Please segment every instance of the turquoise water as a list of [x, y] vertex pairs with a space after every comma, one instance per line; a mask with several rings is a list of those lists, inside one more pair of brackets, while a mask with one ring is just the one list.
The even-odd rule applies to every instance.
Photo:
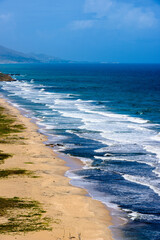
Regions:
[[112, 215], [126, 219], [127, 224], [114, 227], [120, 231], [123, 236], [120, 240], [141, 240], [145, 239], [160, 240], [160, 234], [160, 156], [160, 65], [112, 64], [52, 64], [26, 65], [23, 64], [19, 65], [0, 65], [0, 71], [11, 74], [18, 80], [14, 82], [0, 83], [0, 92], [10, 101], [18, 107], [26, 110], [26, 115], [33, 118], [39, 126], [42, 133], [47, 134], [49, 138], [49, 142], [55, 145], [54, 149], [63, 153], [80, 158], [86, 166], [80, 170], [70, 170], [66, 174], [74, 185], [86, 188], [92, 197], [101, 201], [112, 209]]

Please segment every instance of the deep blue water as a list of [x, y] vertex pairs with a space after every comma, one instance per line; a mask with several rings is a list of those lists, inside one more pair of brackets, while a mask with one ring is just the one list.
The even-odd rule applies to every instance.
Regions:
[[160, 65], [126, 64], [41, 64], [38, 65], [22, 64], [20, 65], [0, 65], [0, 71], [7, 73], [13, 74], [17, 81], [13, 82], [0, 83], [0, 92], [10, 101], [20, 108], [26, 109], [27, 115], [35, 119], [40, 128], [41, 132], [49, 135], [49, 142], [55, 144], [55, 150], [80, 158], [86, 166], [82, 169], [69, 171], [65, 174], [72, 179], [71, 182], [75, 185], [82, 187], [87, 188], [92, 197], [103, 202], [113, 209], [112, 214], [127, 219], [127, 224], [120, 226], [116, 226], [124, 236], [117, 240], [160, 240], [160, 133]]

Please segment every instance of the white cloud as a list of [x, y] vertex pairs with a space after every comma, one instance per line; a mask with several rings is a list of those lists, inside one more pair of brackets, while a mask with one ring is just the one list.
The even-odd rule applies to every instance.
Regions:
[[0, 21], [7, 22], [11, 19], [11, 14], [9, 13], [5, 14], [0, 14]]
[[148, 28], [152, 27], [156, 24], [157, 20], [153, 12], [149, 9], [144, 9], [132, 6], [133, 5], [129, 5], [125, 8], [120, 8], [120, 9], [116, 18], [117, 20], [121, 18], [121, 21], [118, 23], [124, 26], [140, 28]]
[[87, 13], [95, 13], [96, 15], [96, 17], [100, 18], [106, 16], [106, 15], [110, 9], [111, 7], [112, 5], [113, 7], [113, 2], [110, 0], [86, 0], [84, 8], [84, 11]]
[[150, 28], [154, 26], [157, 22], [158, 20], [155, 15], [154, 10], [143, 5], [138, 7], [129, 1], [130, 2], [125, 2], [118, 0], [87, 0], [85, 1], [84, 12], [87, 14], [93, 14], [92, 19], [101, 20], [103, 20], [103, 25], [106, 27], [118, 28], [122, 27], [126, 28], [130, 27], [137, 28]]
[[91, 28], [93, 26], [94, 22], [93, 20], [78, 20], [73, 22], [72, 22], [70, 26], [71, 28], [71, 29], [75, 30], [82, 29]]

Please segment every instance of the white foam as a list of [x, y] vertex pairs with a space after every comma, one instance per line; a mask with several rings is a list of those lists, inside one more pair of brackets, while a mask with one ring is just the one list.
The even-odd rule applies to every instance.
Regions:
[[105, 204], [108, 207], [117, 211], [120, 211], [120, 209], [117, 204], [112, 203], [112, 197], [109, 196], [103, 193], [98, 192], [94, 190], [94, 188], [96, 183], [89, 182], [84, 179], [87, 176], [80, 176], [73, 172], [76, 170], [70, 170], [66, 172], [65, 176], [66, 176], [72, 180], [74, 180], [70, 182], [75, 186], [76, 186], [87, 189], [90, 196], [91, 197], [96, 200], [98, 200]]
[[124, 121], [134, 122], [135, 123], [139, 123], [143, 124], [148, 122], [148, 120], [140, 119], [142, 118], [131, 117], [127, 115], [117, 114], [113, 113], [99, 112], [97, 113], [111, 118], [115, 118], [118, 119], [118, 118]]
[[65, 177], [66, 176], [71, 179], [74, 180], [79, 180], [84, 178], [86, 176], [81, 176], [74, 173], [75, 170], [69, 170], [65, 173]]
[[[144, 159], [144, 161], [136, 159], [137, 158], [130, 159], [129, 157], [128, 159], [124, 157], [118, 157], [111, 154], [107, 153], [107, 156], [94, 156], [95, 159], [101, 159], [103, 161], [107, 161], [105, 162], [110, 161], [114, 161], [129, 162], [136, 162], [141, 164], [145, 164], [151, 166], [151, 167], [155, 167], [155, 164], [149, 161], [145, 161]], [[160, 173], [156, 172], [159, 170], [155, 171], [157, 170], [153, 170], [154, 173], [160, 177]]]
[[152, 137], [152, 139], [156, 141], [160, 141], [160, 133], [158, 133], [158, 134]]
[[160, 188], [154, 185], [155, 183], [155, 181], [150, 179], [148, 179], [144, 177], [140, 177], [126, 174], [123, 174], [125, 175], [121, 175], [123, 176], [125, 180], [136, 183], [141, 185], [146, 186], [150, 188], [152, 190], [157, 194], [160, 196]]
[[154, 172], [160, 179], [160, 166], [158, 166], [158, 168], [157, 166], [155, 170], [153, 170], [153, 174]]
[[91, 158], [78, 157], [85, 165], [87, 167], [91, 167], [91, 165], [93, 161], [94, 160], [89, 159]]
[[157, 216], [150, 214], [147, 213], [145, 214], [134, 211], [132, 211], [129, 209], [123, 209], [128, 215], [132, 220], [141, 219], [145, 220], [146, 221], [157, 221], [155, 220], [159, 221], [160, 219], [160, 217], [158, 216]]
[[[107, 107], [103, 105], [96, 105], [94, 101], [90, 100], [74, 99], [78, 95], [74, 94], [66, 94], [62, 93], [47, 92], [47, 86], [41, 85], [33, 85], [34, 81], [31, 80], [31, 84], [25, 81], [7, 82], [2, 84], [2, 88], [10, 92], [10, 94], [18, 95], [20, 97], [31, 101], [31, 102], [44, 104], [48, 110], [52, 108], [52, 111], [61, 115], [54, 120], [49, 123], [44, 123], [46, 129], [52, 129], [57, 128], [58, 125], [63, 127], [65, 129], [71, 134], [75, 134], [80, 137], [93, 140], [109, 146], [115, 145], [120, 154], [121, 150], [117, 146], [123, 143], [125, 145], [129, 144], [134, 144], [138, 145], [141, 149], [145, 148], [148, 153], [150, 152], [156, 154], [153, 158], [160, 159], [160, 147], [155, 142], [159, 142], [160, 136], [156, 131], [148, 129], [151, 126], [153, 130], [154, 125], [143, 119], [122, 114], [118, 114], [107, 111]], [[96, 152], [108, 152], [108, 149], [104, 148], [100, 149], [94, 151]], [[149, 161], [145, 164], [151, 165], [155, 164], [154, 159], [149, 159]], [[72, 131], [73, 127], [83, 130], [84, 131]], [[121, 160], [128, 161], [133, 161], [133, 159], [125, 159], [121, 158]], [[107, 157], [103, 155], [102, 160], [107, 161]], [[127, 148], [132, 152], [131, 145]], [[141, 158], [140, 162], [145, 162], [146, 158], [144, 161]], [[159, 168], [156, 168], [156, 172], [157, 172]], [[135, 158], [135, 161], [140, 161]], [[117, 158], [112, 157], [113, 160]], [[139, 151], [136, 148], [135, 151]], [[64, 119], [65, 121], [61, 120]]]
[[[96, 114], [108, 117], [111, 119], [111, 118], [114, 119], [116, 118], [117, 119], [115, 120], [120, 119], [120, 121], [126, 121], [130, 122], [143, 124], [148, 122], [148, 120], [143, 120], [145, 119], [135, 117], [131, 117], [127, 115], [112, 113], [108, 112], [96, 111], [92, 110], [93, 107], [89, 106], [87, 107], [83, 105], [78, 105], [78, 109], [81, 111], [83, 111], [89, 113]], [[102, 108], [100, 105], [99, 108]]]
[[126, 128], [136, 129], [134, 130], [143, 131], [149, 131], [150, 133], [154, 132], [153, 133], [155, 132], [151, 130], [141, 126], [142, 125], [134, 124], [130, 124], [126, 126], [128, 127]]
[[104, 161], [110, 161], [111, 160], [110, 157], [98, 156], [94, 156], [95, 159], [100, 159]]
[[159, 161], [160, 161], [160, 146], [158, 146], [154, 144], [153, 146], [151, 145], [144, 145], [144, 149], [145, 149], [149, 152], [156, 154]]
[[137, 212], [132, 211], [132, 212], [127, 215], [133, 220], [133, 221], [138, 218], [139, 218], [140, 214]]

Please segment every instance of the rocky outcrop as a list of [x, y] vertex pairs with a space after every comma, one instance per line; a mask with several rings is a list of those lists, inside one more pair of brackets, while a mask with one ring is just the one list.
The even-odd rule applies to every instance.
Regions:
[[10, 75], [6, 74], [4, 74], [0, 72], [0, 81], [15, 81]]

